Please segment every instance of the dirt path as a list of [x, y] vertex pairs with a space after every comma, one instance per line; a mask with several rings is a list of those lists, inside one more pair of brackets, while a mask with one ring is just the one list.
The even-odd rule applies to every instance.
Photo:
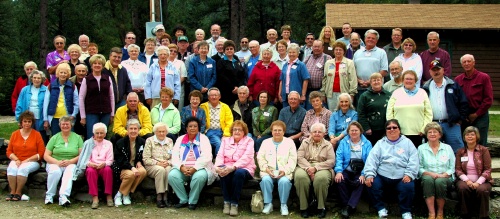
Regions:
[[13, 116], [0, 116], [0, 124], [5, 123], [9, 123], [16, 122], [15, 117]]

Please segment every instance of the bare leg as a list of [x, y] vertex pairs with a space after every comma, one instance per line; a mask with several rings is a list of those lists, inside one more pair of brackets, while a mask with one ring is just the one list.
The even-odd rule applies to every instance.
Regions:
[[112, 195], [107, 195], [107, 200], [110, 201], [108, 200], [113, 200], [113, 199]]
[[431, 197], [429, 197], [425, 199], [426, 204], [428, 208], [429, 213], [429, 217], [434, 216], [434, 217], [436, 216], [435, 209], [435, 203], [434, 205], [435, 197], [433, 196]]
[[98, 196], [92, 196], [92, 199], [93, 203], [99, 202]]
[[11, 190], [10, 194], [16, 194], [15, 191], [16, 193], [17, 187], [17, 176], [10, 176], [9, 174], [8, 178], [9, 186]]
[[27, 177], [21, 176], [17, 176], [17, 184], [16, 193], [14, 194], [18, 194], [22, 195], [22, 190], [25, 185], [27, 181]]
[[437, 215], [442, 216], [444, 216], [444, 211], [445, 199], [441, 198], [437, 199], [436, 200], [438, 208]]

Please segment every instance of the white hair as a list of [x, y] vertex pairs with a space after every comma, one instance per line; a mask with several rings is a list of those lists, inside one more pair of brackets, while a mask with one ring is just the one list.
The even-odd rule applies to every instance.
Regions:
[[139, 53], [140, 51], [140, 47], [138, 45], [134, 44], [130, 44], [127, 48], [127, 52], [130, 53], [130, 50], [133, 49], [137, 49]]
[[315, 128], [319, 127], [323, 133], [326, 133], [326, 126], [322, 123], [321, 123], [317, 122], [319, 123], [313, 123], [315, 124], [311, 125], [310, 130], [311, 134]]
[[104, 132], [107, 133], [107, 126], [103, 123], [100, 122], [93, 125], [93, 133], [94, 133], [98, 130], [100, 129], [104, 129]]
[[366, 31], [365, 34], [365, 38], [366, 38], [368, 34], [374, 34], [376, 35], [376, 39], [379, 40], [380, 35], [379, 34], [376, 30], [372, 29], [370, 29]]
[[165, 128], [167, 131], [168, 134], [168, 128], [167, 124], [166, 124], [162, 122], [160, 122], [156, 123], [153, 127], [153, 132], [156, 132], [158, 128], [162, 127], [166, 127]]

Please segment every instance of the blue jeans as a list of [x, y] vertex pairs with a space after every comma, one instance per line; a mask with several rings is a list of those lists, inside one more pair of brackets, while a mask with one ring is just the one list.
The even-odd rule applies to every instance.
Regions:
[[51, 121], [50, 127], [51, 135], [53, 136], [57, 134], [57, 133], [61, 131], [59, 124], [59, 118], [53, 118]]
[[291, 181], [286, 177], [284, 176], [279, 179], [273, 178], [272, 179], [269, 175], [265, 175], [260, 183], [260, 185], [264, 199], [264, 203], [266, 204], [268, 203], [272, 203], [273, 198], [272, 197], [274, 185], [274, 182], [277, 182], [278, 186], [278, 191], [280, 199], [280, 203], [283, 204], [287, 204], [287, 203], [292, 185]]
[[464, 143], [462, 137], [461, 131], [461, 127], [459, 123], [454, 124], [450, 127], [449, 123], [445, 122], [441, 122], [439, 123], [441, 127], [443, 132], [443, 136], [442, 139], [445, 143], [450, 145], [454, 152], [456, 153], [459, 149], [464, 147]]
[[228, 202], [232, 204], [236, 204], [237, 205], [240, 198], [242, 188], [244, 183], [253, 178], [247, 170], [243, 169], [237, 169], [236, 171], [232, 172], [224, 177], [220, 178], [223, 195], [224, 202]]
[[221, 129], [213, 130], [215, 129], [209, 129], [208, 131], [207, 129], [206, 135], [208, 138], [212, 147], [213, 158], [214, 156], [215, 158], [218, 153], [220, 147], [221, 141], [221, 139], [223, 135], [223, 133]]
[[88, 114], [86, 115], [86, 119], [87, 139], [89, 139], [93, 137], [93, 128], [94, 124], [99, 123], [99, 122], [103, 123], [107, 126], [109, 125], [110, 121], [110, 113], [107, 113], [103, 114]]
[[358, 204], [363, 191], [364, 185], [360, 183], [359, 179], [360, 173], [355, 173], [344, 170], [342, 173], [344, 179], [339, 183], [337, 184], [339, 191], [339, 195], [342, 202], [342, 204], [347, 205], [353, 208], [356, 208], [357, 204]]
[[398, 193], [398, 196], [400, 211], [403, 214], [407, 212], [411, 212], [412, 206], [415, 190], [414, 181], [410, 181], [409, 183], [403, 183], [402, 179], [392, 179], [379, 175], [375, 177], [371, 187], [367, 187], [369, 192], [374, 206], [377, 211], [385, 208], [385, 204], [383, 201], [384, 194], [383, 193], [384, 188], [391, 189], [397, 188], [396, 189]]

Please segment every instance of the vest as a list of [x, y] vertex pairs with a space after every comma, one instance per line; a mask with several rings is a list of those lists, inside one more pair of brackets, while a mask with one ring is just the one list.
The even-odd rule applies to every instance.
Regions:
[[110, 86], [111, 84], [109, 76], [102, 74], [100, 81], [100, 87], [98, 86], [97, 79], [91, 74], [86, 77], [87, 92], [86, 97], [84, 101], [85, 106], [86, 114], [92, 114], [111, 113], [111, 105], [109, 96], [111, 91], [110, 90]]
[[[50, 83], [50, 99], [47, 111], [48, 115], [54, 115], [56, 110], [57, 105], [60, 93], [60, 87], [59, 80], [57, 79]], [[65, 104], [67, 112], [67, 113], [71, 115], [73, 113], [74, 109], [73, 101], [74, 85], [70, 80], [67, 80], [64, 85], [64, 89], [63, 89], [65, 100]]]

